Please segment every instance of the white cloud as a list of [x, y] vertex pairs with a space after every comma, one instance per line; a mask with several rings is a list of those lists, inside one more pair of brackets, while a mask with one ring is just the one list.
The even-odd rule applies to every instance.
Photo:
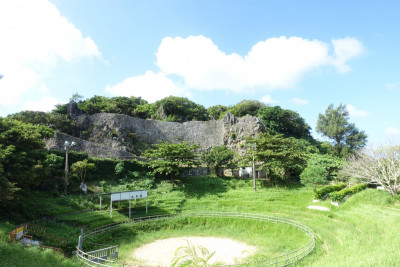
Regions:
[[329, 45], [317, 40], [309, 40], [298, 37], [289, 37], [272, 38], [256, 43], [244, 57], [237, 54], [227, 54], [220, 50], [210, 39], [203, 36], [191, 36], [185, 39], [180, 37], [167, 37], [162, 40], [157, 53], [157, 64], [164, 73], [178, 75], [182, 77], [188, 87], [203, 90], [228, 90], [236, 92], [241, 92], [250, 88], [274, 89], [295, 87], [297, 83], [305, 73], [326, 66], [333, 66], [340, 72], [350, 71], [347, 61], [363, 53], [362, 44], [356, 39], [348, 37], [344, 39], [332, 40], [334, 54], [329, 56]]
[[294, 97], [295, 98], [290, 99], [289, 102], [299, 106], [303, 106], [308, 104], [309, 101], [306, 99], [302, 99]]
[[350, 105], [346, 105], [347, 111], [348, 111], [350, 116], [353, 117], [365, 117], [369, 116], [369, 113], [367, 111], [361, 110], [356, 109], [354, 106]]
[[396, 83], [389, 83], [385, 84], [385, 88], [386, 87], [388, 91], [395, 91], [400, 85], [400, 83], [398, 82]]
[[386, 133], [390, 135], [400, 135], [400, 130], [396, 129], [398, 128], [392, 127], [387, 127], [385, 130]]
[[279, 101], [272, 99], [272, 97], [270, 95], [266, 95], [261, 98], [261, 102], [262, 102], [266, 104], [275, 104], [279, 102]]
[[21, 95], [29, 89], [40, 90], [46, 86], [40, 81], [59, 60], [70, 62], [85, 57], [99, 57], [100, 53], [96, 45], [92, 39], [88, 37], [83, 37], [81, 31], [60, 14], [56, 7], [47, 0], [3, 0], [0, 5], [0, 31], [1, 35], [0, 48], [0, 74], [4, 76], [0, 81], [0, 104], [9, 104], [17, 101]]
[[127, 78], [122, 82], [113, 86], [108, 86], [105, 90], [110, 93], [114, 95], [123, 96], [140, 96], [150, 102], [153, 102], [163, 98], [171, 95], [178, 96], [187, 96], [181, 88], [179, 87], [171, 80], [162, 73], [155, 73], [148, 71], [142, 76], [136, 76], [131, 78]]
[[339, 72], [347, 72], [351, 70], [350, 66], [347, 65], [347, 61], [360, 55], [364, 52], [364, 48], [361, 42], [354, 38], [348, 37], [347, 38], [339, 39], [332, 40], [334, 51], [334, 55], [331, 59], [332, 64], [337, 68]]
[[49, 96], [44, 97], [38, 101], [34, 101], [25, 103], [23, 107], [22, 106], [22, 110], [41, 111], [47, 112], [53, 110], [55, 107], [55, 105], [60, 103], [62, 103], [55, 98], [50, 96]]

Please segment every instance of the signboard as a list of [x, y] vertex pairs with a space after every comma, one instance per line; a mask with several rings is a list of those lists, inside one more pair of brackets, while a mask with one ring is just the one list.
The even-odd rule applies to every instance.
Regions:
[[125, 192], [111, 193], [111, 201], [118, 201], [134, 199], [138, 199], [147, 198], [147, 190], [142, 190], [138, 191], [129, 191]]
[[22, 239], [22, 237], [24, 233], [24, 226], [21, 227], [17, 229], [16, 230], [16, 240], [19, 240], [21, 237]]

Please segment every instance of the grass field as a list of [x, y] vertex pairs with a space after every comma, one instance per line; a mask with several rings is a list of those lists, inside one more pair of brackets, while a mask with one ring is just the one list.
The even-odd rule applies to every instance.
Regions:
[[[268, 188], [259, 186], [257, 192], [253, 192], [251, 181], [210, 177], [198, 177], [183, 179], [174, 187], [165, 181], [149, 191], [149, 213], [154, 214], [202, 211], [236, 211], [278, 216], [295, 220], [308, 226], [314, 231], [317, 241], [316, 249], [308, 256], [296, 265], [301, 266], [399, 266], [400, 258], [400, 239], [397, 235], [400, 231], [400, 204], [387, 193], [379, 190], [368, 189], [349, 198], [339, 207], [332, 206], [328, 201], [312, 203], [313, 195], [312, 190], [296, 184], [285, 187]], [[117, 232], [112, 234], [112, 238], [98, 237], [100, 241], [119, 241], [121, 256], [128, 260], [132, 248], [159, 238], [191, 234], [222, 236], [244, 241], [261, 247], [261, 254], [271, 256], [278, 254], [281, 249], [283, 254], [290, 246], [302, 243], [304, 236], [295, 234], [292, 229], [275, 226], [267, 228], [255, 227], [251, 232], [249, 222], [237, 221], [221, 221], [222, 219], [205, 225], [201, 223], [183, 224], [172, 221], [160, 228], [145, 226], [138, 229], [133, 227], [128, 231], [128, 238]], [[123, 203], [120, 210], [115, 211], [111, 220], [106, 206], [100, 211], [59, 216], [57, 223], [46, 223], [53, 233], [63, 233], [77, 240], [76, 227], [83, 225], [89, 229], [100, 225], [127, 219], [127, 203]], [[9, 250], [8, 254], [19, 253], [16, 245], [10, 246], [1, 241], [0, 246], [0, 264], [10, 256], [4, 254], [4, 246]], [[144, 202], [140, 201], [134, 208], [134, 216], [145, 216]], [[330, 211], [311, 210], [307, 208], [310, 204], [328, 207]], [[30, 254], [39, 253], [44, 267], [46, 263], [50, 253], [30, 252], [25, 249]], [[1, 222], [0, 227], [3, 236], [12, 225], [6, 222]], [[80, 265], [74, 260], [63, 262], [66, 267], [72, 264]], [[277, 244], [273, 247], [263, 246], [266, 238], [269, 243]], [[14, 261], [14, 266], [27, 266]], [[96, 207], [94, 198], [89, 205]], [[64, 222], [63, 227], [59, 226], [59, 222]], [[287, 244], [285, 240], [291, 240]]]

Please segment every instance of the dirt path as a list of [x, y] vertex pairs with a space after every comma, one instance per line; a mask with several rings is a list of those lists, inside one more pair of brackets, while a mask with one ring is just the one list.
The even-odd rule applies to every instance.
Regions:
[[133, 251], [133, 255], [136, 260], [137, 258], [138, 263], [153, 266], [170, 266], [171, 262], [175, 255], [175, 251], [180, 247], [187, 247], [188, 243], [197, 247], [201, 246], [207, 249], [211, 253], [216, 252], [208, 262], [209, 263], [215, 263], [215, 262], [227, 264], [232, 264], [242, 262], [245, 257], [252, 255], [256, 251], [256, 247], [247, 245], [247, 244], [236, 241], [226, 238], [207, 237], [185, 236], [184, 237], [170, 238], [158, 240], [140, 247]]

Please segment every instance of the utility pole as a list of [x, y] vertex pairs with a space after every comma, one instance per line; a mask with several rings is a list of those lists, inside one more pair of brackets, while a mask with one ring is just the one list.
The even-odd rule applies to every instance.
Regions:
[[70, 143], [67, 141], [65, 141], [64, 146], [64, 148], [66, 152], [65, 172], [65, 184], [64, 191], [66, 195], [67, 193], [67, 187], [69, 182], [68, 177], [69, 166], [68, 165], [68, 153], [71, 147], [75, 145], [76, 143], [74, 142]]
[[256, 190], [256, 183], [255, 166], [255, 155], [256, 143], [252, 143], [254, 144], [248, 144], [248, 146], [252, 151], [252, 164], [253, 164], [252, 168], [253, 184], [253, 188], [255, 192]]

